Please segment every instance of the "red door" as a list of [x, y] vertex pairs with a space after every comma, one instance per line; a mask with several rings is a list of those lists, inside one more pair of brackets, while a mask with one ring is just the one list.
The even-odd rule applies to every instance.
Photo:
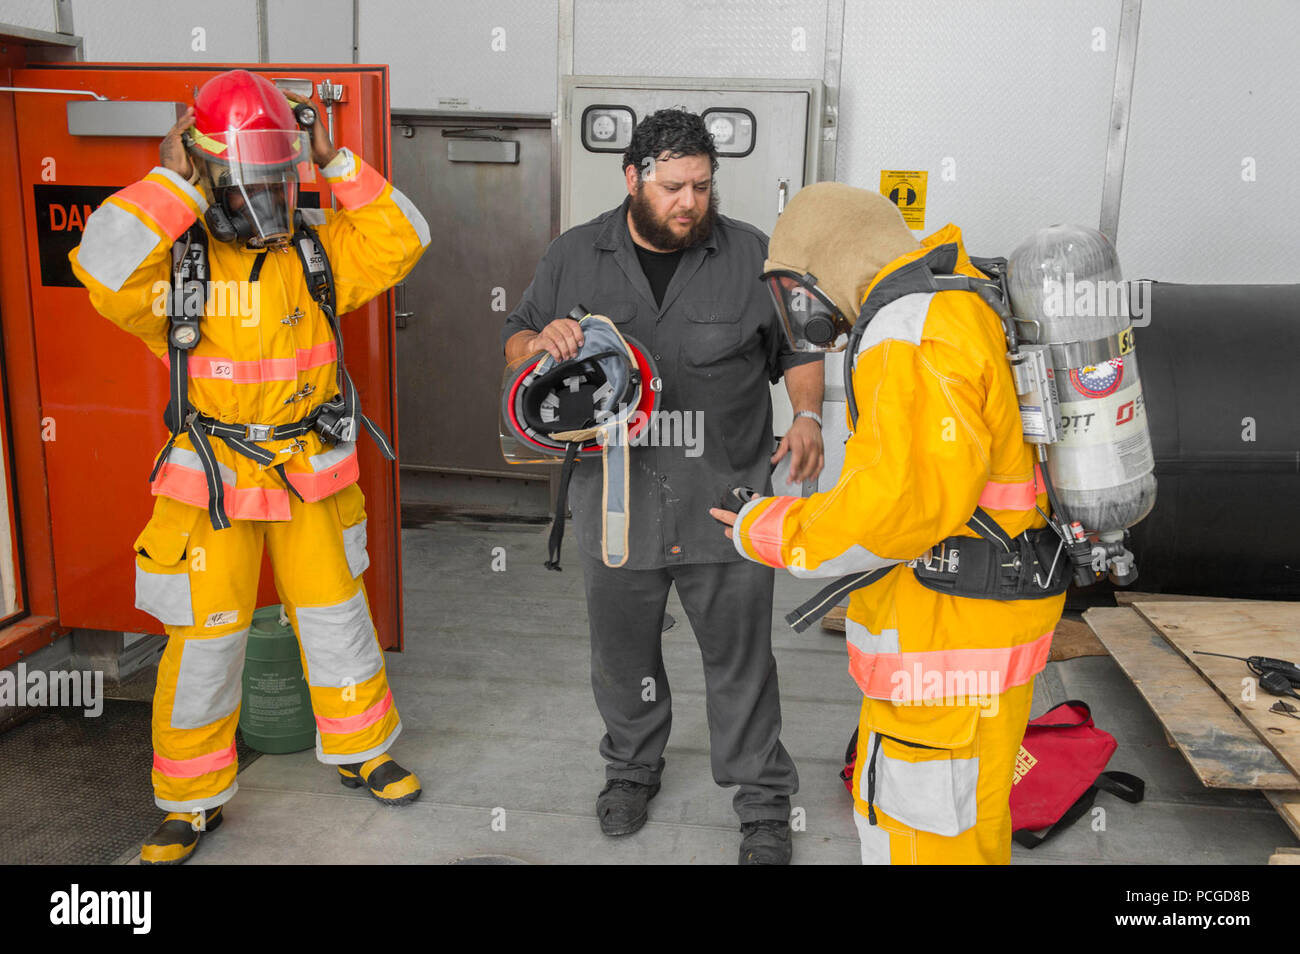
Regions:
[[[130, 546], [152, 510], [147, 479], [154, 455], [168, 437], [161, 417], [169, 394], [163, 365], [140, 342], [97, 315], [67, 265], [66, 253], [79, 242], [86, 215], [110, 193], [143, 177], [158, 161], [159, 137], [70, 136], [64, 99], [55, 95], [15, 96], [21, 183], [29, 250], [28, 257], [60, 623], [69, 627], [158, 633], [158, 621], [133, 608], [134, 568]], [[381, 646], [400, 650], [403, 638], [397, 465], [384, 460], [367, 436], [358, 439], [362, 487], [367, 499], [370, 563], [366, 584]], [[380, 66], [269, 66], [244, 66], [269, 78], [294, 77], [344, 86], [343, 101], [333, 107], [333, 137], [389, 176], [388, 68]], [[13, 72], [17, 86], [90, 90], [110, 100], [192, 102], [194, 89], [212, 76], [234, 66], [55, 64]], [[341, 319], [348, 364], [368, 416], [396, 440], [395, 349], [392, 295], [388, 293]], [[263, 573], [259, 604], [278, 602], [269, 573]], [[320, 205], [329, 206], [328, 188], [317, 180]]]

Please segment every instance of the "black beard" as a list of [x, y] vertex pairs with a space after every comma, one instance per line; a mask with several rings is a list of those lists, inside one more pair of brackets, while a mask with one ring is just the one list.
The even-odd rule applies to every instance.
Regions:
[[653, 210], [644, 196], [644, 182], [639, 182], [636, 194], [631, 197], [630, 208], [633, 223], [639, 236], [657, 249], [664, 251], [676, 251], [700, 244], [710, 236], [716, 220], [718, 201], [717, 187], [711, 189], [708, 208], [683, 236], [679, 236], [673, 232], [668, 224], [655, 218]]

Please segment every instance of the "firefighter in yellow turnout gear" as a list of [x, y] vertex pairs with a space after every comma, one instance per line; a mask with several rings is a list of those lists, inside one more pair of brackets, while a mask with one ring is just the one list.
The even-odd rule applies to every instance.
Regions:
[[[1046, 663], [1052, 633], [1062, 611], [1064, 584], [1006, 598], [959, 595], [922, 584], [916, 559], [956, 573], [955, 549], [972, 558], [983, 537], [1014, 538], [1045, 523], [1046, 496], [1023, 432], [1001, 324], [995, 312], [971, 290], [939, 290], [925, 277], [934, 272], [979, 277], [951, 224], [918, 244], [893, 204], [880, 195], [836, 183], [821, 183], [798, 192], [774, 228], [765, 274], [798, 347], [852, 343], [852, 390], [857, 412], [841, 475], [832, 490], [805, 498], [757, 497], [734, 515], [716, 510], [743, 556], [805, 578], [830, 578], [877, 570], [880, 577], [852, 592], [847, 614], [848, 669], [864, 693], [853, 789], [864, 863], [1009, 863], [1012, 839], [1009, 802], [1015, 759], [1027, 724], [1034, 676]], [[851, 328], [860, 314], [870, 315], [863, 329]]]
[[[300, 131], [287, 98], [264, 78], [236, 70], [211, 79], [197, 94], [196, 103], [162, 142], [160, 167], [109, 198], [88, 220], [82, 243], [70, 257], [98, 312], [140, 339], [168, 366], [173, 395], [192, 412], [168, 421], [174, 437], [160, 455], [152, 478], [154, 513], [136, 541], [136, 605], [164, 623], [169, 640], [160, 664], [153, 713], [155, 802], [169, 814], [141, 851], [145, 863], [178, 863], [190, 857], [202, 831], [215, 828], [236, 788], [235, 740], [246, 641], [256, 598], [263, 546], [268, 546], [277, 589], [299, 639], [317, 727], [317, 758], [337, 768], [343, 785], [365, 788], [385, 805], [408, 804], [420, 795], [420, 780], [386, 754], [401, 730], [361, 577], [367, 566], [366, 517], [357, 464], [358, 419], [329, 430], [321, 408], [353, 387], [340, 367], [340, 346], [329, 312], [342, 316], [402, 280], [429, 244], [428, 224], [405, 196], [350, 150], [333, 148], [321, 123]], [[206, 239], [209, 287], [196, 341], [168, 315], [167, 297], [176, 274], [172, 246], [188, 248]], [[341, 207], [339, 212], [295, 209], [297, 183], [316, 163]], [[332, 305], [309, 284], [309, 271], [323, 256], [332, 268]], [[314, 227], [302, 257], [294, 247], [304, 224]]]

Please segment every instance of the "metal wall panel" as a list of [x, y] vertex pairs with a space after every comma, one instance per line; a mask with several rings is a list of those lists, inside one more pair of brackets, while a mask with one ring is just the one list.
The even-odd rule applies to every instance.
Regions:
[[55, 0], [4, 0], [0, 5], [0, 23], [49, 32], [56, 32]]
[[267, 4], [268, 60], [274, 63], [352, 63], [353, 21], [353, 0], [275, 0]]
[[[85, 61], [108, 62], [247, 63], [258, 62], [258, 33], [256, 0], [75, 0], [73, 11], [74, 30], [85, 39]], [[202, 29], [202, 49], [196, 49], [196, 29]]]
[[[975, 254], [1004, 254], [1042, 225], [1065, 221], [1098, 226], [1118, 35], [1120, 0], [1081, 0], [1068, 4], [999, 0], [968, 4], [923, 0], [901, 4], [887, 0], [868, 0], [846, 4], [837, 178], [861, 188], [879, 189], [881, 170], [929, 170], [925, 234], [951, 221], [962, 227], [968, 248]], [[1093, 51], [1097, 30], [1104, 31], [1105, 50]], [[952, 178], [944, 178], [946, 160], [951, 159]]]
[[[1127, 158], [1117, 243], [1127, 276], [1190, 283], [1284, 283], [1297, 281], [1294, 224], [1300, 216], [1300, 189], [1295, 178], [1300, 139], [1296, 93], [1300, 86], [1300, 6], [1292, 0], [1257, 0], [1247, 4], [1225, 5], [1207, 0], [1145, 0], [1142, 9]], [[1243, 162], [1254, 160], [1256, 181], [1243, 180]]]
[[652, 4], [637, 0], [574, 0], [574, 74], [617, 76], [660, 76], [792, 79], [821, 79], [824, 68], [826, 8], [825, 0], [665, 0]]
[[487, 0], [471, 4], [447, 0], [360, 0], [359, 62], [389, 63], [393, 110], [460, 110], [550, 114], [556, 110], [558, 0]]
[[[522, 477], [550, 474], [545, 466], [512, 466], [503, 461], [498, 435], [501, 376], [504, 364], [500, 336], [508, 311], [520, 301], [550, 240], [551, 130], [547, 120], [521, 121], [459, 116], [395, 118], [392, 138], [394, 182], [429, 219], [432, 244], [399, 291], [397, 349], [401, 466], [407, 468]], [[449, 161], [449, 147], [484, 126], [479, 135], [494, 135], [516, 143], [521, 153], [516, 163]]]

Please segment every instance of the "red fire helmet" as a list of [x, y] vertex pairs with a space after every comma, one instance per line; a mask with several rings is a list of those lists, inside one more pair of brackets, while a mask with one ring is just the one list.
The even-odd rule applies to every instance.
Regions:
[[307, 162], [310, 158], [309, 137], [300, 130], [286, 95], [266, 78], [243, 70], [234, 70], [217, 75], [198, 90], [195, 99], [195, 123], [190, 132], [191, 149], [197, 157], [220, 166], [237, 167], [239, 171], [232, 175], [235, 181], [251, 181], [259, 170], [265, 173], [281, 172], [288, 166]]

